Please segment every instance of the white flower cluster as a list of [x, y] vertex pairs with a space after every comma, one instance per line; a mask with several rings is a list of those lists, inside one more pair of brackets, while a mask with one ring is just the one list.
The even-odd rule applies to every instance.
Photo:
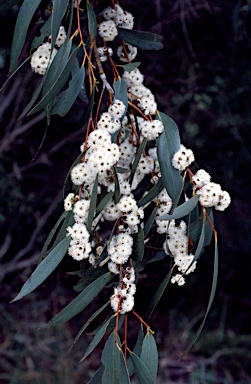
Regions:
[[195, 160], [194, 155], [191, 149], [187, 149], [182, 143], [180, 147], [180, 148], [174, 155], [172, 159], [172, 163], [173, 167], [181, 171], [183, 171]]
[[89, 236], [90, 236], [85, 225], [79, 223], [75, 223], [72, 227], [68, 227], [67, 230], [68, 234], [70, 235], [72, 239], [69, 246], [68, 251], [69, 255], [73, 257], [74, 259], [79, 261], [88, 258], [91, 251], [91, 245], [89, 241]]
[[[143, 85], [144, 76], [143, 76], [138, 68], [135, 68], [132, 72], [124, 71], [123, 78], [126, 82], [129, 89], [129, 94], [133, 101], [137, 99], [138, 107], [142, 109], [145, 115], [155, 115], [157, 110], [157, 104], [154, 96], [150, 89]], [[153, 137], [155, 131], [155, 138], [161, 133], [163, 129], [161, 125], [155, 125], [150, 128], [146, 126], [144, 132], [151, 137]]]
[[[187, 275], [195, 270], [196, 266], [196, 260], [191, 266], [192, 260], [193, 262], [194, 255], [188, 253], [188, 238], [186, 234], [186, 223], [183, 221], [180, 222], [179, 226], [176, 226], [174, 220], [172, 220], [167, 230], [167, 238], [163, 245], [163, 248], [166, 253], [167, 254], [174, 258], [174, 262], [178, 269], [181, 273]], [[183, 275], [178, 274], [172, 277], [171, 282], [173, 283], [177, 282], [179, 285], [183, 285], [185, 282]]]
[[114, 311], [115, 312], [119, 312], [120, 314], [124, 314], [132, 310], [134, 306], [134, 296], [136, 292], [135, 277], [135, 272], [133, 268], [131, 267], [127, 267], [123, 272], [123, 283], [121, 287], [118, 286], [114, 288], [114, 294], [110, 297], [111, 302], [111, 306]]
[[103, 62], [107, 61], [108, 57], [113, 55], [113, 51], [111, 47], [107, 47], [105, 46], [103, 47], [99, 47], [97, 48], [99, 55], [101, 63], [102, 62]]
[[[231, 198], [228, 192], [222, 189], [220, 185], [213, 182], [211, 182], [211, 176], [204, 170], [200, 168], [192, 178], [197, 195], [199, 195], [199, 203], [205, 207], [214, 207], [216, 210], [223, 211], [228, 207], [231, 201]], [[195, 159], [194, 155], [191, 149], [187, 149], [183, 144], [180, 148], [174, 155], [172, 159], [172, 164], [177, 170], [184, 171]]]
[[[52, 52], [51, 49], [51, 43], [47, 42], [39, 46], [36, 51], [32, 54], [31, 58], [31, 62], [30, 62], [32, 70], [36, 73], [41, 74], [39, 75], [44, 75], [48, 67], [49, 67], [57, 52], [57, 49], [53, 48]], [[60, 26], [56, 41], [56, 46], [59, 47], [65, 42], [66, 38], [66, 34], [65, 30], [63, 26]], [[50, 35], [49, 40], [51, 37]]]
[[[117, 4], [115, 4], [114, 7], [108, 7], [103, 11], [102, 15], [105, 20], [99, 26], [98, 31], [99, 29], [99, 34], [105, 42], [113, 41], [118, 34], [118, 30], [117, 27], [121, 27], [125, 29], [132, 29], [134, 24], [134, 18], [132, 14], [124, 10]], [[117, 50], [117, 55], [122, 62], [132, 61], [136, 57], [137, 53], [137, 48], [129, 44], [125, 44], [127, 53], [124, 52], [124, 48], [121, 44]], [[102, 53], [102, 48], [99, 48], [100, 58], [101, 56], [101, 61], [105, 61], [107, 59], [107, 55]]]

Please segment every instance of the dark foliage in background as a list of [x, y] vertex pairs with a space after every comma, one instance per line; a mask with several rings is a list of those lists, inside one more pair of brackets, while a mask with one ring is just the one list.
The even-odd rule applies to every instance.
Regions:
[[[146, 4], [143, 0], [135, 2], [125, 1], [127, 10], [135, 15], [137, 29], [149, 30], [164, 36], [164, 49], [157, 52], [139, 52], [137, 60], [142, 62], [141, 69], [145, 76], [146, 85], [154, 92], [162, 110], [173, 118], [179, 126], [182, 142], [193, 149], [200, 166], [206, 168], [216, 182], [220, 182], [232, 195], [232, 205], [223, 215], [215, 213], [219, 235], [220, 273], [217, 295], [206, 326], [207, 332], [221, 329], [222, 333], [211, 347], [213, 352], [223, 345], [227, 347], [232, 346], [229, 334], [244, 334], [248, 343], [240, 341], [236, 348], [249, 349], [251, 293], [250, 273], [250, 248], [251, 244], [250, 193], [251, 138], [250, 129], [251, 72], [250, 61], [251, 39], [251, 17], [249, 1], [156, 0]], [[13, 318], [25, 321], [26, 317], [22, 311], [23, 305], [29, 312], [30, 304], [27, 299], [10, 307], [8, 303], [16, 294], [33, 269], [44, 241], [58, 216], [62, 205], [62, 186], [66, 173], [79, 152], [79, 147], [84, 132], [74, 119], [78, 106], [68, 114], [66, 119], [53, 118], [48, 129], [42, 114], [16, 121], [36, 86], [37, 77], [26, 65], [8, 85], [0, 96], [0, 122], [1, 126], [0, 157], [0, 172], [1, 178], [0, 193], [1, 209], [0, 213], [1, 239], [0, 257], [1, 263], [0, 278], [2, 289], [2, 317], [11, 324]], [[153, 325], [157, 321], [162, 351], [168, 350], [164, 338], [173, 328], [172, 313], [177, 315], [177, 328], [182, 328], [182, 319], [195, 319], [191, 326], [191, 331], [200, 319], [199, 315], [209, 294], [212, 269], [211, 250], [207, 250], [199, 264], [198, 269], [184, 288], [170, 287], [162, 299], [152, 320]], [[71, 289], [73, 278], [65, 274], [73, 260], [66, 260], [35, 294], [42, 308], [34, 309], [34, 320], [42, 312], [41, 320], [34, 322], [33, 330], [50, 317], [49, 308], [53, 306], [56, 312], [76, 294]], [[8, 12], [8, 24], [4, 23], [3, 15], [0, 14], [0, 49], [1, 83], [5, 82], [9, 63], [9, 49], [18, 6]], [[34, 344], [28, 339], [33, 336], [30, 329], [27, 341], [19, 341], [23, 329], [18, 326], [14, 346], [10, 340], [8, 348], [18, 349]], [[53, 296], [49, 305], [44, 299], [53, 286], [51, 279], [60, 279], [60, 286]], [[153, 264], [149, 273], [156, 277], [149, 285], [157, 285], [163, 279], [158, 266]], [[201, 354], [209, 351], [210, 344], [203, 335], [197, 346]], [[0, 363], [9, 364], [8, 372], [13, 366], [13, 355], [7, 356], [3, 353]], [[248, 370], [244, 359], [242, 383], [248, 382]], [[238, 352], [234, 368], [230, 373], [237, 381]], [[8, 332], [3, 326], [3, 342], [8, 339]], [[28, 56], [29, 40], [22, 57]], [[144, 293], [145, 301], [149, 300], [147, 289]], [[76, 373], [74, 384], [80, 382]], [[28, 382], [17, 379], [14, 383]], [[76, 318], [71, 324], [73, 330]], [[223, 362], [229, 370], [228, 363]]]

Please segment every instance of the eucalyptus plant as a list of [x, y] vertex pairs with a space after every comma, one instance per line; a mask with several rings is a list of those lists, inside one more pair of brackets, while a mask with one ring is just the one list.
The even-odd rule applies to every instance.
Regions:
[[[203, 321], [186, 352], [190, 349], [201, 332], [215, 295], [218, 267], [217, 234], [213, 222], [213, 209], [223, 211], [230, 203], [230, 196], [220, 185], [211, 181], [211, 176], [203, 169], [198, 168], [192, 151], [181, 144], [178, 127], [171, 117], [160, 111], [153, 93], [144, 84], [144, 76], [140, 70], [140, 62], [135, 61], [138, 50], [158, 50], [163, 48], [162, 37], [156, 34], [134, 29], [134, 17], [116, 1], [53, 0], [41, 13], [41, 0], [23, 0], [19, 10], [14, 31], [10, 62], [10, 76], [7, 81], [24, 65], [30, 64], [30, 70], [41, 79], [20, 118], [44, 111], [48, 125], [52, 115], [66, 116], [76, 102], [83, 107], [78, 121], [84, 131], [82, 141], [75, 144], [80, 147], [80, 153], [67, 174], [63, 188], [64, 202], [62, 206], [63, 212], [45, 242], [36, 268], [13, 301], [19, 300], [33, 291], [50, 275], [65, 257], [71, 257], [79, 262], [79, 270], [70, 272], [78, 279], [75, 289], [79, 294], [44, 326], [49, 327], [64, 323], [81, 312], [103, 291], [104, 305], [97, 309], [80, 329], [73, 342], [73, 346], [95, 318], [100, 319], [100, 326], [93, 332], [94, 336], [81, 361], [88, 357], [104, 336], [108, 335], [102, 354], [100, 367], [89, 383], [130, 383], [130, 377], [135, 374], [141, 384], [150, 384], [157, 380], [158, 356], [154, 333], [148, 324], [148, 320], [169, 283], [184, 285], [189, 274], [194, 272], [205, 247], [215, 240], [214, 268], [211, 292]], [[156, 292], [154, 292], [143, 319], [137, 312], [137, 285], [144, 284], [141, 274], [147, 264], [164, 260], [170, 267]], [[20, 63], [19, 58], [32, 24], [39, 20], [40, 26], [39, 36], [34, 36], [30, 47], [30, 56]], [[138, 336], [133, 345], [127, 334], [132, 316], [137, 318], [139, 326]], [[4, 0], [0, 6], [2, 12], [19, 3], [19, 0]], [[112, 307], [107, 318], [104, 314], [108, 306]]]

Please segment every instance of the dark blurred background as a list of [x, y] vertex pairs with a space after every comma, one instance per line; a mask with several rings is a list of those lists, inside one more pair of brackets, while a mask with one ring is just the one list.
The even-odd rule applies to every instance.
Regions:
[[[193, 349], [179, 363], [178, 359], [184, 351], [203, 318], [210, 293], [213, 264], [213, 245], [206, 249], [194, 274], [190, 275], [184, 287], [169, 286], [149, 322], [156, 333], [160, 354], [160, 371], [157, 383], [251, 383], [251, 235], [250, 205], [251, 129], [251, 1], [222, 0], [157, 0], [150, 2], [121, 1], [121, 6], [135, 15], [135, 29], [155, 32], [164, 36], [164, 48], [159, 51], [140, 51], [136, 59], [142, 63], [140, 67], [145, 76], [145, 84], [156, 96], [160, 110], [171, 116], [179, 126], [182, 142], [194, 151], [197, 163], [211, 174], [213, 179], [231, 194], [232, 203], [225, 212], [215, 212], [215, 224], [219, 238], [219, 278], [216, 296], [203, 332]], [[31, 295], [17, 303], [9, 304], [35, 267], [44, 241], [62, 211], [62, 186], [69, 168], [77, 156], [84, 131], [77, 121], [78, 104], [64, 119], [53, 118], [47, 130], [43, 113], [16, 121], [32, 95], [39, 78], [25, 65], [0, 93], [0, 173], [1, 177], [0, 192], [1, 209], [0, 214], [1, 235], [0, 262], [1, 301], [0, 306], [0, 382], [6, 384], [86, 383], [99, 365], [100, 355], [99, 348], [86, 362], [78, 364], [91, 337], [83, 337], [68, 357], [67, 352], [74, 337], [84, 322], [102, 301], [102, 297], [82, 314], [58, 329], [38, 330], [77, 294], [72, 288], [78, 281], [66, 273], [79, 267], [67, 257], [53, 274]], [[19, 5], [4, 13], [0, 13], [0, 83], [4, 83], [8, 73], [9, 59], [13, 30]], [[155, 263], [145, 269], [138, 290], [138, 298], [143, 293], [144, 300], [138, 300], [138, 310], [143, 316], [144, 308], [163, 278], [164, 263]], [[30, 44], [39, 25], [31, 26], [21, 60], [29, 54]]]

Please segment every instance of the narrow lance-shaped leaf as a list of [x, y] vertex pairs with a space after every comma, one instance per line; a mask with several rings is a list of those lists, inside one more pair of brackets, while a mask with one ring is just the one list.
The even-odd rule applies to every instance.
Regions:
[[51, 29], [52, 33], [51, 34], [52, 38], [51, 39], [51, 44], [53, 48], [54, 46], [56, 41], [60, 26], [61, 26], [64, 15], [68, 6], [69, 0], [54, 0], [53, 4], [53, 8], [51, 24]]
[[106, 303], [96, 311], [92, 314], [92, 315], [86, 322], [82, 327], [74, 339], [73, 343], [70, 349], [70, 351], [79, 339], [85, 330], [94, 319], [110, 304], [110, 301], [109, 301]]
[[132, 165], [132, 170], [129, 179], [129, 183], [132, 183], [136, 170], [142, 154], [144, 150], [147, 143], [147, 138], [144, 138], [139, 147], [135, 157], [134, 161]]
[[100, 327], [98, 331], [95, 335], [93, 339], [89, 345], [83, 357], [80, 361], [81, 362], [86, 359], [89, 355], [95, 348], [101, 340], [105, 334], [108, 326], [111, 320], [114, 315], [108, 319], [102, 326], [103, 327]]
[[103, 366], [105, 365], [101, 365], [95, 373], [94, 375], [88, 383], [89, 384], [100, 384], [100, 382], [101, 382], [105, 367]]
[[33, 50], [37, 48], [40, 44], [42, 44], [46, 36], [47, 38], [51, 33], [51, 20], [52, 14], [46, 21], [40, 30], [40, 36], [34, 38], [31, 45], [31, 50]]
[[157, 304], [164, 292], [171, 277], [172, 273], [172, 269], [171, 266], [168, 273], [166, 276], [159, 287], [150, 303], [147, 312], [147, 316], [150, 317], [154, 310]]
[[113, 166], [113, 170], [115, 181], [115, 187], [114, 198], [115, 204], [118, 204], [119, 201], [121, 196], [119, 180], [118, 181], [118, 176], [116, 170], [115, 166], [114, 168]]
[[127, 85], [124, 79], [120, 78], [113, 84], [113, 86], [115, 93], [115, 99], [122, 101], [126, 108], [125, 111], [126, 112], [128, 105], [128, 104]]
[[137, 355], [132, 352], [130, 352], [130, 353], [132, 360], [133, 365], [135, 370], [135, 373], [138, 379], [140, 384], [154, 384], [154, 380], [151, 374], [150, 373], [148, 368], [144, 363]]
[[[142, 324], [141, 324], [139, 329], [138, 334], [137, 340], [134, 347], [133, 352], [135, 354], [138, 356], [140, 356], [142, 349], [142, 347], [144, 336]], [[134, 368], [131, 357], [130, 356], [127, 360], [127, 364], [130, 377], [134, 372]]]
[[16, 301], [22, 298], [33, 291], [51, 274], [61, 261], [65, 255], [68, 248], [70, 242], [70, 238], [63, 239], [37, 267], [30, 277], [26, 282], [19, 293], [12, 301]]
[[57, 114], [62, 117], [66, 115], [69, 111], [77, 98], [80, 91], [83, 85], [85, 77], [85, 70], [83, 65], [73, 77], [70, 82], [67, 90], [61, 93], [59, 98], [53, 108], [51, 112], [51, 114]]
[[140, 62], [134, 62], [127, 64], [123, 65], [123, 69], [128, 72], [130, 72], [134, 70], [136, 68], [142, 63]]
[[147, 367], [152, 377], [154, 382], [155, 382], [157, 374], [158, 364], [158, 353], [156, 344], [154, 336], [150, 333], [147, 333], [143, 341], [142, 350], [140, 357], [140, 358]]
[[138, 231], [136, 239], [136, 266], [138, 266], [142, 260], [144, 255], [144, 233], [142, 228], [139, 224], [138, 226]]
[[87, 0], [87, 11], [88, 23], [88, 27], [89, 33], [92, 38], [95, 42], [96, 39], [97, 29], [97, 22], [95, 13], [91, 4]]
[[45, 242], [40, 255], [38, 262], [38, 264], [42, 261], [47, 250], [52, 240], [52, 239], [56, 232], [58, 228], [61, 223], [65, 218], [68, 212], [64, 211], [59, 218], [49, 234]]
[[146, 238], [149, 232], [153, 225], [156, 215], [158, 208], [159, 207], [155, 206], [144, 227], [144, 237]]
[[113, 333], [112, 332], [108, 339], [103, 350], [101, 360], [104, 366], [105, 366], [105, 370], [102, 379], [102, 384], [116, 384], [120, 382], [120, 359], [119, 350], [116, 344], [115, 339], [115, 334]]
[[164, 47], [161, 41], [162, 40], [162, 36], [149, 32], [119, 28], [118, 29], [118, 36], [127, 43], [128, 43], [143, 50], [158, 50]]
[[9, 9], [16, 4], [17, 4], [22, 1], [20, 0], [1, 0], [0, 7], [0, 12], [3, 12]]
[[160, 168], [164, 185], [169, 195], [173, 201], [177, 199], [177, 195], [179, 195], [181, 191], [182, 185], [182, 178], [178, 170], [172, 166], [172, 159], [175, 153], [179, 150], [180, 146], [180, 140], [178, 128], [174, 121], [169, 117], [163, 113], [159, 113], [157, 117], [164, 125], [164, 132], [157, 138], [156, 143], [157, 141], [158, 159], [160, 164]]
[[173, 213], [172, 215], [166, 214], [160, 217], [159, 220], [169, 220], [178, 219], [183, 217], [187, 215], [195, 208], [198, 203], [199, 199], [199, 197], [197, 194], [190, 199], [185, 202], [176, 208], [175, 208]]
[[29, 25], [33, 16], [41, 1], [42, 0], [24, 0], [22, 5], [19, 11], [14, 31], [13, 42], [12, 42], [10, 62], [10, 72], [12, 72], [16, 66], [18, 59], [23, 47], [26, 37]]
[[70, 57], [68, 61], [60, 75], [49, 91], [47, 93], [35, 107], [31, 110], [29, 114], [33, 114], [37, 112], [47, 106], [61, 90], [66, 82], [70, 74], [79, 47], [77, 47], [73, 52]]
[[82, 311], [98, 294], [104, 287], [110, 279], [111, 276], [110, 271], [100, 277], [89, 285], [71, 302], [64, 308], [55, 316], [53, 317], [45, 327], [54, 326], [63, 323], [67, 321]]
[[199, 336], [203, 328], [209, 312], [211, 308], [214, 298], [216, 290], [218, 275], [218, 250], [217, 241], [215, 244], [214, 263], [213, 278], [210, 296], [205, 315], [201, 324], [198, 330], [194, 336], [191, 342], [185, 351], [182, 355], [181, 358], [186, 354], [187, 354], [192, 347], [195, 343]]
[[106, 206], [112, 197], [114, 193], [115, 192], [111, 191], [110, 192], [106, 194], [102, 200], [100, 202], [97, 207], [96, 212], [96, 217], [99, 213], [103, 212], [102, 211]]
[[151, 188], [149, 192], [143, 197], [138, 201], [138, 207], [144, 206], [145, 205], [149, 203], [158, 196], [161, 191], [163, 190], [164, 186], [162, 178], [160, 178], [156, 184], [155, 184], [153, 188]]
[[69, 57], [72, 47], [72, 40], [68, 40], [61, 46], [56, 54], [53, 59], [45, 75], [44, 74], [45, 80], [44, 86], [43, 88], [42, 97], [44, 97], [49, 91], [53, 85], [57, 80], [64, 69], [66, 64], [69, 59]]
[[93, 185], [91, 198], [90, 200], [89, 211], [87, 221], [87, 229], [89, 233], [91, 233], [92, 225], [93, 220], [95, 211], [97, 197], [98, 185], [98, 174], [97, 174]]

